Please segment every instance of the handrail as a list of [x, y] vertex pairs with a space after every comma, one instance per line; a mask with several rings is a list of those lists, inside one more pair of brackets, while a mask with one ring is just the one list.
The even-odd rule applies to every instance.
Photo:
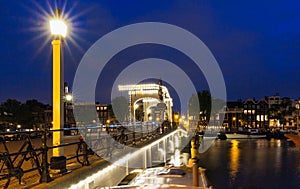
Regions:
[[[72, 146], [77, 145], [77, 150], [81, 145], [85, 148], [81, 154], [70, 155], [65, 159], [68, 161], [76, 158], [78, 162], [82, 164], [82, 166], [86, 166], [90, 165], [89, 160], [89, 156], [94, 154], [85, 142], [78, 139], [78, 142], [73, 142], [65, 143], [55, 146], [48, 146], [47, 142], [50, 136], [55, 132], [63, 132], [67, 130], [85, 130], [81, 128], [68, 128], [64, 129], [54, 130], [30, 131], [10, 132], [0, 132], [0, 145], [4, 146], [3, 152], [0, 151], [0, 181], [7, 180], [3, 188], [8, 188], [11, 178], [16, 177], [19, 181], [20, 184], [24, 174], [27, 173], [38, 170], [40, 177], [39, 182], [49, 182], [53, 180], [50, 176], [50, 167], [54, 164], [48, 163], [48, 151], [55, 148]], [[126, 128], [126, 132], [120, 133], [117, 131], [110, 131], [107, 133], [105, 133], [120, 139], [122, 134], [124, 137], [122, 143], [129, 145], [136, 145], [137, 143], [142, 144], [147, 140], [144, 139], [155, 138], [159, 138], [163, 136], [169, 131], [177, 128], [170, 129], [164, 133], [159, 133], [159, 132], [156, 126], [155, 127], [147, 125], [141, 125], [136, 127], [131, 125], [131, 126], [121, 127]], [[23, 141], [24, 142], [18, 152], [11, 152], [7, 144], [12, 141], [5, 137], [7, 136], [13, 137], [14, 140]], [[33, 137], [41, 140], [42, 144], [41, 147], [35, 148], [34, 147], [32, 139]], [[28, 161], [31, 160], [35, 162], [31, 167], [27, 167], [23, 165], [24, 161]], [[84, 157], [83, 163], [79, 161], [80, 157]], [[98, 139], [92, 139], [91, 142], [92, 142]], [[106, 148], [104, 147], [102, 150]]]

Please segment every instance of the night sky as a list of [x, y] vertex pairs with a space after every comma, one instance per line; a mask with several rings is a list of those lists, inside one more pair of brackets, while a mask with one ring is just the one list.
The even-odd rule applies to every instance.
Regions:
[[[22, 102], [29, 99], [36, 99], [42, 102], [51, 104], [52, 94], [52, 56], [51, 37], [47, 27], [47, 19], [53, 9], [57, 6], [65, 10], [71, 27], [71, 33], [65, 42], [64, 54], [65, 70], [65, 80], [71, 85], [78, 65], [84, 54], [93, 43], [106, 33], [123, 26], [139, 22], [162, 22], [176, 25], [190, 31], [202, 40], [212, 52], [219, 64], [225, 78], [228, 100], [245, 99], [254, 97], [257, 99], [278, 93], [283, 97], [300, 98], [300, 64], [300, 1], [296, 0], [285, 1], [281, 0], [266, 1], [256, 0], [247, 1], [219, 0], [212, 1], [154, 0], [148, 1], [134, 0], [128, 1], [104, 0], [94, 1], [90, 0], [48, 1], [31, 1], [15, 0], [2, 2], [0, 10], [1, 36], [0, 57], [0, 103], [9, 98], [17, 99]], [[187, 58], [172, 49], [155, 45], [141, 45], [124, 50], [113, 58], [106, 70], [107, 83], [97, 87], [97, 101], [109, 103], [110, 86], [120, 70], [134, 61], [144, 58], [157, 57], [176, 62], [182, 61], [187, 62], [186, 71], [191, 75], [198, 75], [197, 90], [209, 89], [201, 73], [194, 73], [192, 64]]]

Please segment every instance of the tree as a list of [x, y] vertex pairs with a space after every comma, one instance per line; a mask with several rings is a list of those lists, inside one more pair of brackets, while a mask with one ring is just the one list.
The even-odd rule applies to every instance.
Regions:
[[41, 103], [34, 99], [32, 100], [27, 100], [21, 107], [23, 111], [21, 111], [25, 114], [22, 117], [23, 121], [22, 119], [24, 125], [30, 128], [36, 128], [38, 127], [45, 122], [44, 115], [45, 105]]
[[8, 100], [1, 104], [0, 107], [0, 123], [7, 126], [11, 126], [22, 125], [22, 128], [32, 128], [40, 126], [40, 125], [45, 123], [44, 111], [46, 106], [36, 100], [28, 100], [23, 104], [20, 102], [16, 100], [12, 99], [8, 99]]
[[121, 122], [126, 121], [126, 119], [128, 116], [129, 110], [128, 101], [125, 97], [121, 96], [117, 97], [112, 100], [112, 106], [113, 112], [118, 121]]
[[1, 121], [6, 125], [14, 125], [19, 124], [19, 116], [21, 112], [20, 113], [21, 102], [18, 101], [13, 99], [8, 99], [7, 101], [1, 104], [1, 108], [2, 112], [1, 115]]
[[198, 120], [199, 118], [199, 113], [200, 109], [198, 96], [195, 94], [194, 93], [190, 99], [189, 98], [188, 109], [188, 114], [189, 116], [193, 116], [194, 118], [194, 120]]

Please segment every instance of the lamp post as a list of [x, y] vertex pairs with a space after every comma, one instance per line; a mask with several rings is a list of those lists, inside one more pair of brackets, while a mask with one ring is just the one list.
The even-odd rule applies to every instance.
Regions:
[[[62, 92], [63, 70], [63, 66], [60, 61], [61, 59], [61, 43], [62, 39], [66, 37], [67, 31], [67, 26], [65, 22], [62, 18], [61, 11], [60, 9], [56, 9], [54, 16], [50, 18], [50, 27], [51, 33], [53, 37], [52, 43], [53, 51], [53, 130], [57, 130], [62, 128], [63, 121], [63, 117], [62, 110], [63, 109], [62, 102], [63, 98], [61, 92]], [[53, 145], [56, 146], [61, 144], [63, 135], [63, 132], [53, 132]], [[53, 148], [53, 157], [59, 157], [63, 156], [63, 148]]]
[[[69, 106], [73, 98], [73, 96], [69, 93], [65, 93], [64, 98], [64, 111], [65, 109], [64, 114], [64, 127], [66, 128], [70, 128], [69, 121]], [[71, 130], [66, 130], [68, 131], [64, 131], [64, 133], [69, 135], [71, 134]]]
[[297, 105], [296, 103], [296, 108], [298, 112], [296, 112], [296, 118], [297, 116], [296, 125], [296, 130], [298, 134], [299, 128], [299, 123], [300, 109], [300, 99]]

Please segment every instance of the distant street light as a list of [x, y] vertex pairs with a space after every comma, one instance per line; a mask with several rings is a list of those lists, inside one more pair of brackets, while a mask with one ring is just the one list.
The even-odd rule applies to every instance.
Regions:
[[73, 97], [72, 96], [71, 94], [66, 94], [65, 99], [67, 102], [71, 102]]
[[[61, 93], [62, 89], [63, 71], [61, 63], [61, 40], [66, 37], [67, 33], [67, 27], [66, 23], [62, 18], [61, 10], [56, 8], [55, 14], [51, 17], [49, 22], [50, 24], [50, 30], [53, 37], [52, 43], [53, 51], [53, 130], [58, 130], [62, 128], [63, 122], [63, 117], [61, 112], [62, 106], [62, 97]], [[56, 146], [61, 144], [63, 135], [63, 132], [53, 132], [53, 145]], [[53, 156], [63, 156], [63, 148], [53, 148]]]

